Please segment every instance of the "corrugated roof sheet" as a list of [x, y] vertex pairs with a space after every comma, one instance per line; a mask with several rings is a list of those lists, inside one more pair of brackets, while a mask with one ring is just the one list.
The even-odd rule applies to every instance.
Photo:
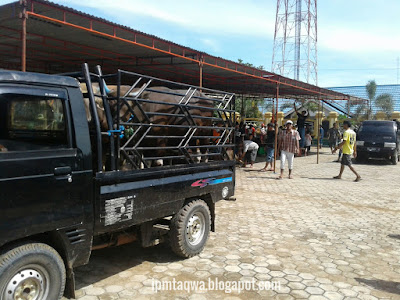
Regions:
[[[39, 0], [28, 0], [27, 42], [27, 68], [31, 71], [54, 73], [76, 71], [76, 66], [83, 62], [102, 65], [104, 69], [115, 70], [119, 68], [176, 81], [199, 85], [199, 65], [203, 64], [202, 81], [204, 86], [215, 89], [224, 90], [240, 94], [255, 94], [273, 96], [276, 92], [276, 85], [280, 85], [279, 93], [280, 97], [289, 99], [300, 98], [349, 99], [347, 95], [325, 89], [255, 68], [250, 67], [225, 59], [213, 56], [137, 30], [49, 1]], [[21, 35], [21, 24], [18, 18], [19, 2], [15, 2], [1, 6], [0, 15], [0, 34], [5, 37], [0, 45], [0, 52], [3, 58], [0, 62], [0, 67], [15, 69], [19, 68], [21, 45], [19, 40]], [[204, 60], [200, 58], [203, 54]]]

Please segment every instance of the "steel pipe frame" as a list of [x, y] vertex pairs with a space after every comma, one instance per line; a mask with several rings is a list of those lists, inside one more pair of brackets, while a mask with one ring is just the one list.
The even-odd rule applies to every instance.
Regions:
[[[42, 38], [43, 40], [42, 44], [46, 45], [46, 46], [51, 48], [71, 51], [80, 54], [93, 56], [95, 57], [113, 61], [117, 61], [121, 63], [128, 63], [124, 60], [106, 56], [94, 54], [96, 52], [88, 52], [80, 50], [76, 50], [77, 47], [85, 49], [86, 48], [92, 50], [98, 50], [92, 47], [72, 42], [67, 42], [54, 38], [38, 34], [30, 33], [32, 35]], [[37, 52], [41, 52], [47, 55], [57, 56], [55, 55], [61, 56], [70, 61], [75, 59], [74, 57], [70, 57], [66, 55], [45, 52], [38, 50], [34, 50]], [[241, 76], [242, 77], [236, 76], [237, 79], [241, 78], [247, 81], [245, 82], [230, 82], [230, 84], [241, 85], [247, 85], [255, 83], [247, 82], [248, 78]], [[215, 75], [211, 75], [212, 78], [209, 77], [206, 79], [216, 82], [224, 83], [223, 78]], [[45, 40], [52, 40], [58, 42], [64, 46], [64, 47], [53, 45], [45, 44]], [[100, 52], [105, 53], [112, 55], [118, 55], [118, 53], [113, 52], [105, 50], [101, 50]], [[188, 72], [188, 71], [193, 73], [195, 71], [177, 67], [172, 64], [172, 67]], [[158, 68], [158, 65], [153, 63], [153, 68], [160, 69], [164, 71], [171, 72], [170, 70]], [[8, 28], [0, 25], [1, 28], [10, 30], [11, 31], [15, 31], [14, 29]], [[34, 41], [30, 42], [39, 45], [42, 43]], [[18, 39], [11, 36], [2, 36], [7, 37], [13, 39]], [[193, 75], [187, 75], [193, 78], [197, 78], [197, 76]], [[67, 48], [68, 44], [75, 47]], [[133, 59], [136, 59], [135, 55], [130, 57]], [[55, 60], [61, 62], [65, 62], [62, 60]], [[266, 93], [264, 94], [268, 96], [270, 94]], [[80, 65], [80, 63], [76, 63], [76, 65]], [[260, 89], [262, 89], [262, 85], [260, 85]], [[17, 47], [16, 45], [12, 47]], [[198, 64], [201, 66], [203, 64]]]
[[[76, 50], [76, 48], [71, 49], [66, 47], [68, 44], [97, 51], [99, 49], [88, 46], [72, 42], [67, 42], [54, 38], [32, 33], [29, 33], [29, 35], [33, 35], [39, 37], [43, 39], [42, 43], [35, 41], [29, 41], [32, 43], [39, 45], [44, 45], [50, 48], [63, 50], [67, 50], [78, 54], [91, 56], [93, 57], [115, 61], [126, 64], [127, 61], [111, 57], [99, 55], [96, 54], [95, 51], [91, 52], [87, 52], [80, 50]], [[64, 45], [64, 47], [53, 45], [45, 44], [45, 40], [51, 40], [59, 42]], [[163, 71], [172, 72], [164, 68], [162, 69], [153, 63], [152, 65], [148, 67], [159, 69]], [[110, 51], [102, 50], [100, 51], [106, 54], [106, 52], [114, 55], [115, 56], [119, 55], [119, 53], [114, 53]], [[0, 28], [16, 32], [20, 31], [16, 30], [2, 26]], [[190, 72], [195, 73], [195, 71], [183, 68], [180, 68], [181, 69], [186, 72]], [[13, 39], [19, 40], [18, 38], [10, 36], [0, 35], [1, 36]], [[59, 54], [59, 55], [69, 59], [74, 58]], [[197, 78], [197, 76], [193, 75], [185, 74], [193, 78]], [[173, 66], [176, 70], [180, 67]], [[135, 59], [137, 57], [131, 56], [131, 58]], [[39, 49], [34, 51], [40, 51]], [[53, 55], [53, 53], [47, 53]], [[60, 62], [65, 62], [64, 60]], [[9, 45], [12, 46], [14, 45]], [[211, 80], [213, 79], [208, 79]]]
[[[68, 42], [54, 38], [38, 34], [32, 33], [28, 33], [31, 35], [42, 38], [43, 40], [42, 44], [54, 49], [66, 50], [74, 52], [80, 54], [92, 56], [99, 58], [115, 61], [126, 64], [128, 62], [125, 60], [114, 58], [115, 57], [121, 54], [114, 52], [100, 49], [100, 53], [106, 53], [114, 56], [109, 57], [102, 55], [97, 55], [95, 54], [98, 49], [93, 47], [72, 42]], [[221, 77], [210, 75], [206, 79], [217, 82], [223, 82]], [[175, 69], [179, 69], [185, 72], [190, 72], [196, 75], [196, 71], [178, 67], [175, 64], [170, 66]], [[160, 68], [158, 64], [153, 62], [149, 67], [164, 71], [173, 72], [164, 68]], [[60, 46], [45, 44], [45, 40], [50, 40], [58, 42], [64, 46], [64, 48]], [[8, 30], [14, 32], [19, 33], [20, 31], [11, 28], [0, 26], [0, 28]], [[76, 50], [76, 46], [85, 49], [96, 50], [92, 52], [87, 52], [80, 50]], [[11, 36], [0, 35], [1, 36], [17, 40], [19, 40], [18, 38]], [[69, 60], [75, 58], [64, 55], [58, 54]], [[195, 75], [185, 74], [187, 76], [191, 77], [195, 79], [199, 77]], [[138, 58], [134, 56], [124, 55], [127, 57], [129, 57], [135, 60]], [[41, 43], [34, 41], [29, 42], [40, 45]], [[67, 45], [71, 45], [75, 46], [75, 47], [67, 48]], [[47, 53], [53, 55], [53, 53]], [[139, 68], [142, 65], [138, 65]], [[209, 78], [213, 76], [215, 78]], [[146, 59], [141, 58], [145, 61]], [[34, 51], [39, 51], [38, 49]]]

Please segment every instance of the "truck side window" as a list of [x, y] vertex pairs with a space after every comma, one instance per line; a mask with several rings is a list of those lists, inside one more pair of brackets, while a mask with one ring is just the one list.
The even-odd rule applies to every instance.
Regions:
[[67, 128], [64, 116], [64, 108], [62, 99], [56, 98], [39, 97], [26, 95], [4, 94], [0, 96], [0, 152], [41, 150], [59, 148], [64, 148], [68, 147]]

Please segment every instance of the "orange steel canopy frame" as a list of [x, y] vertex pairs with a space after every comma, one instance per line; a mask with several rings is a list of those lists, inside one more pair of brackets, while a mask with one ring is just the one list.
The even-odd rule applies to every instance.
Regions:
[[82, 63], [86, 62], [93, 66], [99, 64], [105, 72], [114, 72], [118, 69], [122, 69], [166, 79], [240, 94], [249, 94], [272, 98], [332, 100], [349, 100], [355, 103], [365, 100], [291, 79], [269, 72], [210, 55], [148, 34], [143, 33], [73, 9], [44, 0], [22, 0], [0, 6], [0, 68], [31, 71], [49, 73], [61, 73], [79, 70]]

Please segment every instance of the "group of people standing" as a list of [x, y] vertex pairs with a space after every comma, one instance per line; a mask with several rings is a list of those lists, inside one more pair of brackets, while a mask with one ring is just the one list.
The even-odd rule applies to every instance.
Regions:
[[[307, 111], [298, 112], [296, 106], [294, 105], [295, 110], [298, 116], [297, 126], [297, 130], [293, 128], [293, 121], [287, 120], [285, 124], [285, 128], [279, 132], [277, 139], [277, 149], [280, 154], [280, 174], [277, 179], [283, 179], [286, 161], [288, 164], [288, 178], [293, 179], [292, 173], [294, 162], [294, 158], [296, 154], [302, 156], [301, 149], [305, 147], [305, 156], [309, 153], [312, 140], [310, 129], [306, 129], [305, 121], [309, 114]], [[341, 164], [339, 175], [333, 178], [340, 180], [345, 166], [349, 166], [350, 170], [356, 175], [356, 182], [362, 179], [351, 164], [351, 155], [357, 156], [356, 147], [356, 134], [351, 128], [351, 123], [344, 120], [343, 125], [344, 131], [341, 135], [336, 122], [328, 132], [328, 138], [330, 147], [333, 154], [340, 148], [338, 160]], [[247, 162], [250, 162], [252, 168], [259, 148], [259, 145], [253, 141], [254, 133], [251, 129], [246, 132], [245, 127], [237, 123], [235, 133], [238, 152], [240, 148], [241, 142], [243, 142], [243, 154], [235, 153], [240, 157], [238, 161], [243, 162], [245, 168]], [[273, 170], [274, 155], [276, 135], [274, 123], [269, 123], [266, 128], [262, 125], [261, 132], [266, 152], [266, 165], [259, 171], [264, 172]], [[341, 158], [342, 152], [344, 157]]]
[[[293, 168], [294, 155], [300, 151], [299, 142], [301, 139], [298, 131], [294, 130], [292, 121], [288, 120], [285, 125], [287, 129], [281, 131], [278, 137], [278, 153], [281, 152], [281, 174], [278, 178], [283, 179], [283, 171], [287, 160], [288, 163], [289, 171], [289, 178], [293, 178], [291, 173]], [[259, 145], [253, 141], [253, 132], [251, 131], [246, 132], [240, 129], [240, 126], [237, 122], [235, 130], [237, 148], [240, 148], [241, 141], [243, 141], [243, 153], [239, 156], [239, 161], [244, 163], [243, 164], [245, 168], [249, 161], [252, 168], [259, 148]], [[264, 168], [259, 171], [264, 172], [273, 170], [274, 155], [276, 134], [275, 129], [275, 123], [269, 123], [266, 128], [261, 128], [265, 130], [264, 139], [266, 154], [266, 163]]]

